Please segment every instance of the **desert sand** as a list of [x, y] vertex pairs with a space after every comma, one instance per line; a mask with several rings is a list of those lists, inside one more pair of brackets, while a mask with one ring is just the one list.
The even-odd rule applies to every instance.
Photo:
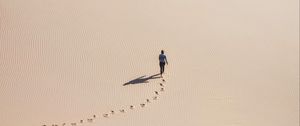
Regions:
[[[299, 0], [164, 0], [84, 0], [0, 0], [0, 126], [69, 126], [73, 125], [82, 126], [299, 126]], [[163, 79], [156, 76], [151, 77], [159, 72], [158, 57], [161, 49], [165, 50], [169, 62]]]

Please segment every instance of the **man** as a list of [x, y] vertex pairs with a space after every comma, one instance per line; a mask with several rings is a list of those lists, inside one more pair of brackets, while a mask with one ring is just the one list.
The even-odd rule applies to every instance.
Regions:
[[159, 56], [159, 60], [160, 64], [159, 62], [160, 67], [160, 71], [161, 77], [164, 72], [165, 63], [166, 64], [168, 64], [167, 58], [164, 54], [164, 50], [161, 50], [161, 54]]

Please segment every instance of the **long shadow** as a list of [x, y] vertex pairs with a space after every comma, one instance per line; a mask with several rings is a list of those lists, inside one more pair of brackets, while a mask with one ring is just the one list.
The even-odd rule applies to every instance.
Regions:
[[146, 75], [139, 77], [128, 82], [122, 85], [124, 86], [132, 84], [138, 84], [145, 83], [149, 83], [149, 80], [154, 79], [162, 78], [159, 76], [157, 76], [161, 74], [155, 74], [153, 75], [152, 75], [148, 77], [146, 77]]

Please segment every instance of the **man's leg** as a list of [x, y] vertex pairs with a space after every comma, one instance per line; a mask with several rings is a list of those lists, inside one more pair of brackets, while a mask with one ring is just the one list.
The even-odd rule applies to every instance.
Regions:
[[162, 63], [162, 73], [164, 73], [165, 65], [165, 63]]
[[163, 64], [160, 62], [159, 66], [160, 64], [160, 73], [162, 76], [163, 70]]

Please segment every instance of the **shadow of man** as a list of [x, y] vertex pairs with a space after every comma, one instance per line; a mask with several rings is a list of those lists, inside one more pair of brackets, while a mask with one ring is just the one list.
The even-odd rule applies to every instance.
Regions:
[[128, 82], [122, 85], [124, 86], [132, 84], [136, 84], [147, 83], [150, 81], [148, 80], [161, 78], [159, 75], [161, 74], [155, 74], [153, 75], [152, 75], [148, 77], [146, 77], [146, 75], [139, 77]]

